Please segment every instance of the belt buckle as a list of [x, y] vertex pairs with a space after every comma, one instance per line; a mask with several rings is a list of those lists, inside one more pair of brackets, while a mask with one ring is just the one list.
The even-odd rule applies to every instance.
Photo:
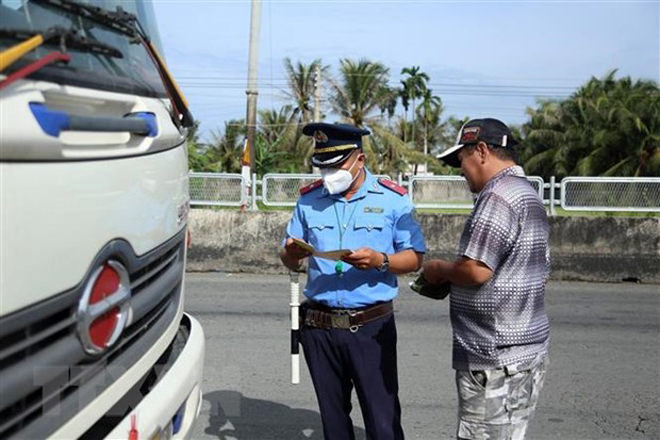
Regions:
[[331, 324], [333, 328], [349, 328], [350, 326], [350, 320], [349, 315], [341, 313], [335, 313], [331, 315]]

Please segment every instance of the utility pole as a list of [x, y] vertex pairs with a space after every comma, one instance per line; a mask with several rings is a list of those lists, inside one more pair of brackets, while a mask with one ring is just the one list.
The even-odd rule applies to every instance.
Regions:
[[[321, 116], [321, 69], [320, 65], [315, 66], [314, 79], [314, 107], [313, 118], [314, 122], [320, 122]], [[320, 174], [320, 169], [312, 165], [312, 174]]]
[[314, 82], [315, 86], [314, 95], [314, 122], [320, 122], [321, 114], [320, 110], [321, 104], [321, 67], [317, 63], [315, 70], [315, 78]]
[[259, 40], [260, 30], [261, 6], [261, 0], [252, 0], [251, 5], [251, 17], [250, 30], [249, 53], [247, 95], [247, 112], [246, 116], [247, 132], [247, 139], [250, 155], [250, 167], [253, 174], [256, 170], [255, 153], [256, 121], [257, 107], [258, 83]]

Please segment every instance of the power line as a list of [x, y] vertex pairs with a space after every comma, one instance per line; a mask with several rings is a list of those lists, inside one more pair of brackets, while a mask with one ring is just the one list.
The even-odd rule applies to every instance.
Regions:
[[[507, 97], [534, 97], [567, 98], [576, 90], [575, 88], [555, 86], [538, 86], [491, 84], [461, 84], [439, 83], [430, 83], [427, 85], [440, 88], [437, 92], [437, 96], [450, 95], [484, 96]], [[206, 90], [244, 90], [244, 84], [239, 84], [225, 83], [217, 81], [209, 82], [198, 82], [180, 81], [180, 85], [185, 88], [192, 89], [197, 89], [202, 88]], [[287, 85], [270, 82], [260, 82], [260, 89], [266, 89], [277, 90], [286, 94]]]
[[[536, 85], [510, 84], [476, 84], [456, 83], [434, 82], [429, 82], [425, 85], [436, 87], [449, 87], [502, 88], [509, 88], [532, 89], [538, 88], [543, 89], [570, 90], [574, 90], [577, 88], [572, 86]], [[213, 76], [196, 76], [194, 77], [178, 77], [179, 83], [196, 84], [221, 84], [242, 87], [246, 86], [244, 78], [219, 77]], [[269, 82], [260, 81], [260, 84], [275, 84], [281, 82], [284, 86], [288, 86], [289, 82], [289, 78], [281, 78], [271, 77]], [[387, 85], [401, 85], [398, 82], [390, 80]], [[357, 74], [353, 76], [371, 76], [365, 75]], [[214, 82], [194, 82], [197, 81], [210, 81]]]
[[[539, 91], [535, 92], [509, 92], [487, 91], [463, 90], [446, 90], [448, 91], [439, 92], [437, 96], [441, 97], [444, 96], [485, 96], [505, 98], [542, 98], [561, 99], [570, 97], [570, 94], [563, 94]], [[206, 89], [217, 90], [228, 90], [227, 88], [211, 86], [205, 86]], [[269, 94], [261, 92], [260, 95], [265, 96], [272, 96]], [[287, 97], [281, 97], [284, 99]]]
[[[446, 83], [439, 82], [435, 83], [427, 83], [427, 86], [445, 88], [445, 87], [454, 88], [483, 88], [506, 89], [533, 89], [575, 91], [577, 87], [563, 86], [529, 85], [515, 84], [508, 85], [506, 84], [476, 84]], [[180, 78], [178, 83], [182, 85], [205, 86], [221, 86], [241, 88], [245, 88], [244, 80], [241, 82], [218, 78], [208, 78], [197, 77], [193, 78]], [[289, 87], [289, 80], [282, 80], [275, 78], [270, 78], [269, 81], [260, 80], [259, 84], [263, 86], [272, 86]], [[388, 85], [393, 86], [400, 85], [397, 83], [389, 82]]]

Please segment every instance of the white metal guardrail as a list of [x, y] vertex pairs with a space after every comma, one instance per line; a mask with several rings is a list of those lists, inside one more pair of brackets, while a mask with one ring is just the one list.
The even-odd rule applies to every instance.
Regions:
[[[466, 180], [460, 176], [414, 176], [410, 178], [408, 187], [410, 196], [415, 208], [456, 209], [471, 209], [474, 205], [474, 196], [470, 191]], [[543, 200], [544, 182], [542, 178], [537, 176], [528, 176], [527, 179]]]
[[[555, 214], [555, 205], [567, 211], [660, 212], [660, 178], [616, 178], [594, 177], [565, 177], [559, 185], [552, 176], [549, 183], [545, 183], [541, 177], [528, 175], [527, 179], [549, 207], [551, 216]], [[252, 188], [248, 191], [247, 183], [241, 174], [201, 173], [190, 173], [190, 189], [191, 205], [228, 206], [247, 206], [249, 201], [252, 211], [257, 209], [257, 200], [261, 200], [265, 206], [276, 207], [287, 207], [294, 206], [299, 196], [299, 188], [320, 178], [319, 174], [267, 174], [259, 181], [252, 175]], [[447, 209], [471, 209], [473, 205], [473, 197], [464, 178], [460, 176], [413, 176], [407, 183], [399, 178], [400, 183], [408, 187], [411, 199], [416, 208]], [[390, 179], [386, 174], [377, 176]], [[258, 186], [262, 187], [259, 195]], [[556, 194], [559, 190], [559, 201]]]
[[469, 189], [466, 180], [460, 176], [425, 176], [421, 177], [412, 177], [409, 181], [408, 187], [409, 195], [413, 203], [416, 208], [446, 208], [459, 209], [463, 208], [468, 209], [473, 206], [473, 196]]
[[321, 176], [317, 174], [278, 174], [270, 173], [264, 175], [262, 179], [262, 201], [265, 206], [295, 206], [299, 196], [299, 189], [304, 186], [318, 180]]
[[[270, 173], [263, 176], [261, 185], [262, 189], [262, 195], [261, 200], [265, 206], [294, 206], [299, 197], [299, 190], [300, 188], [321, 178], [321, 174], [280, 174]], [[379, 175], [375, 176], [390, 179], [388, 175]]]
[[660, 212], [660, 178], [621, 178], [589, 177], [566, 177], [561, 182], [561, 208], [567, 211], [620, 211], [627, 212]]
[[189, 191], [192, 205], [219, 206], [241, 206], [247, 203], [247, 195], [246, 182], [241, 174], [207, 173], [190, 173], [189, 178]]

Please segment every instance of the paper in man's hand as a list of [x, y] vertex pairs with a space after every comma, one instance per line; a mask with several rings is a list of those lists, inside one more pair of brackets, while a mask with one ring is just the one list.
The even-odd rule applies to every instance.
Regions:
[[323, 258], [335, 261], [339, 260], [343, 257], [352, 253], [352, 250], [346, 249], [340, 249], [342, 250], [337, 250], [322, 252], [315, 252], [313, 255], [320, 258]]
[[313, 254], [315, 252], [315, 248], [311, 245], [300, 239], [292, 237], [293, 242], [299, 247]]
[[292, 237], [293, 242], [298, 246], [310, 252], [313, 256], [317, 257], [331, 260], [336, 261], [341, 259], [342, 257], [352, 253], [352, 250], [348, 249], [333, 250], [327, 251], [318, 251], [311, 245], [302, 240]]

